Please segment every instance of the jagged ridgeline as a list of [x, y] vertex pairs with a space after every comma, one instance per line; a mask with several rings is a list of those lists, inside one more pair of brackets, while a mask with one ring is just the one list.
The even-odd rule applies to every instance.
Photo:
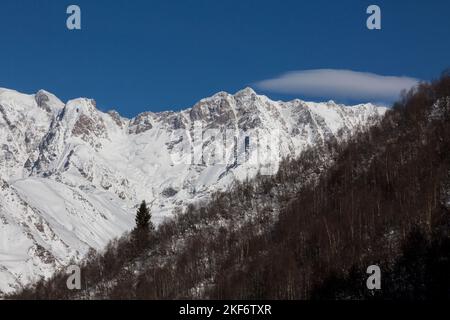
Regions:
[[[418, 298], [449, 297], [450, 158], [450, 74], [444, 74], [439, 80], [419, 86], [407, 94], [388, 112], [380, 123], [357, 134], [345, 142], [330, 141], [302, 152], [296, 159], [284, 160], [275, 176], [261, 176], [235, 183], [228, 191], [215, 193], [212, 200], [202, 205], [190, 205], [185, 212], [178, 211], [175, 219], [162, 223], [152, 235], [152, 240], [146, 247], [136, 247], [130, 234], [112, 242], [100, 253], [92, 252], [81, 265], [83, 290], [70, 292], [66, 286], [67, 275], [61, 271], [47, 281], [42, 281], [16, 294], [12, 298], [60, 299], [103, 298], [169, 299], [186, 298], [236, 299], [381, 298]], [[379, 264], [385, 280], [381, 291], [374, 295], [367, 294], [364, 275], [368, 265]]]

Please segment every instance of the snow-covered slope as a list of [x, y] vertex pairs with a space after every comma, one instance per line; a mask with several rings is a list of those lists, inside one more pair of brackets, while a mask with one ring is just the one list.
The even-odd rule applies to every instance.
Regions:
[[171, 215], [174, 208], [207, 198], [212, 192], [226, 187], [234, 180], [253, 176], [259, 171], [263, 174], [274, 174], [281, 157], [296, 156], [307, 147], [333, 139], [344, 139], [361, 126], [371, 125], [386, 109], [367, 104], [348, 107], [333, 103], [315, 103], [296, 100], [289, 102], [274, 102], [248, 88], [233, 95], [223, 92], [202, 100], [193, 107], [180, 112], [144, 113], [132, 119], [123, 118], [116, 112], [103, 113], [97, 109], [94, 100], [76, 99], [65, 104], [49, 92], [41, 91], [34, 95], [27, 95], [0, 88], [0, 291], [9, 292], [42, 276], [47, 277], [56, 269], [65, 265], [72, 259], [81, 259], [90, 248], [101, 249], [110, 240], [133, 228], [136, 205], [144, 199], [150, 202], [155, 224]]

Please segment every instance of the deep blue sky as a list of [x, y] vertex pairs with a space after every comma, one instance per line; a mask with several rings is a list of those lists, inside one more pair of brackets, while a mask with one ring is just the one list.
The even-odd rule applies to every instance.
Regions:
[[[64, 100], [81, 96], [95, 98], [99, 107], [104, 110], [115, 108], [124, 115], [131, 116], [145, 110], [153, 111], [186, 108], [202, 98], [221, 90], [233, 92], [259, 81], [275, 77], [287, 71], [326, 68], [371, 72], [383, 75], [403, 75], [426, 80], [438, 76], [441, 71], [450, 65], [450, 1], [373, 1], [225, 0], [177, 0], [72, 0], [0, 0], [0, 86], [31, 93], [43, 88], [54, 93]], [[82, 12], [82, 31], [70, 31], [66, 29], [66, 7], [71, 4], [80, 5]], [[366, 7], [371, 4], [378, 4], [382, 10], [382, 31], [369, 31], [366, 27]], [[261, 91], [273, 98], [293, 98], [289, 96]]]

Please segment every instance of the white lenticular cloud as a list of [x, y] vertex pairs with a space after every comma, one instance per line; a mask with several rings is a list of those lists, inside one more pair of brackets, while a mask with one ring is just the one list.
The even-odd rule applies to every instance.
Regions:
[[320, 69], [311, 70], [294, 71], [283, 74], [277, 78], [260, 81], [256, 85], [259, 89], [286, 94], [297, 94], [317, 97], [370, 100], [375, 101], [391, 101], [397, 99], [401, 91], [405, 89], [408, 90], [417, 84], [419, 80], [414, 78], [401, 76], [385, 76], [371, 73], [359, 72], [348, 70]]

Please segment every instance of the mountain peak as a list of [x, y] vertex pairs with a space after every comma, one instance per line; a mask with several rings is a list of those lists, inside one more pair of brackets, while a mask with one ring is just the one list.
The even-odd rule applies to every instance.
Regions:
[[37, 95], [52, 95], [52, 94], [44, 89], [41, 89], [37, 91], [36, 94]]
[[39, 107], [43, 109], [49, 113], [57, 113], [64, 108], [64, 104], [61, 100], [51, 93], [45, 90], [41, 89], [36, 93], [34, 97], [36, 102]]
[[257, 95], [257, 94], [251, 87], [247, 87], [239, 91], [234, 95], [236, 96], [248, 96]]

